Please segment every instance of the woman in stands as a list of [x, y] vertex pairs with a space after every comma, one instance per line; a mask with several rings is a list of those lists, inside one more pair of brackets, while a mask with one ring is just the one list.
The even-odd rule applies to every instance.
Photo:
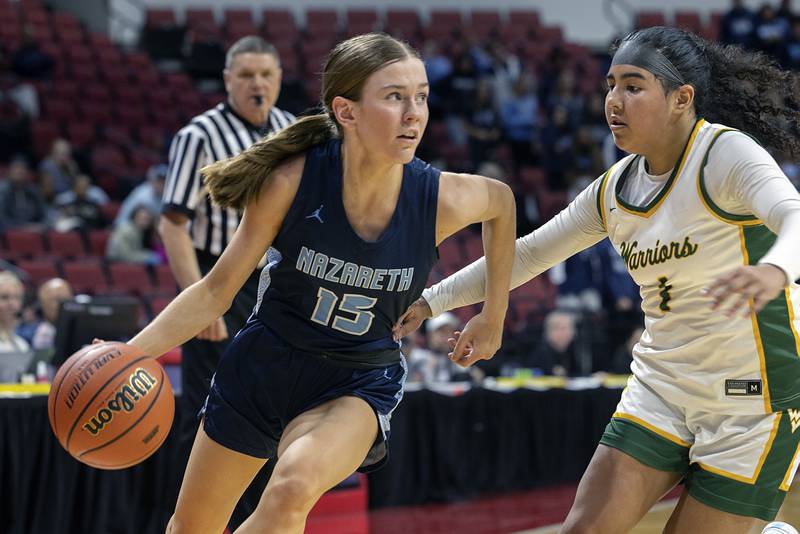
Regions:
[[464, 328], [462, 344], [469, 344], [471, 359], [490, 358], [500, 345], [514, 247], [514, 200], [508, 186], [485, 177], [442, 172], [413, 157], [428, 120], [428, 85], [422, 60], [408, 45], [383, 34], [367, 34], [339, 43], [325, 64], [322, 83], [323, 114], [308, 117], [257, 143], [233, 159], [211, 165], [203, 171], [212, 198], [222, 206], [245, 209], [241, 225], [217, 264], [202, 280], [186, 289], [130, 343], [155, 356], [189, 339], [225, 311], [231, 299], [271, 244], [283, 257], [264, 268], [255, 312], [227, 349], [214, 378], [174, 514], [167, 529], [168, 533], [221, 533], [240, 495], [267, 459], [277, 462], [258, 508], [236, 533], [303, 533], [307, 513], [322, 494], [358, 469], [375, 468], [385, 460], [390, 415], [401, 399], [406, 368], [391, 329], [401, 314], [421, 294], [443, 238], [472, 223], [483, 221], [488, 268], [485, 283], [488, 289], [485, 308]]
[[[564, 211], [535, 232], [519, 239], [511, 286], [517, 287], [563, 260], [607, 237], [624, 259], [642, 294], [646, 329], [633, 350], [632, 377], [588, 467], [562, 532], [628, 532], [664, 494], [684, 479], [684, 490], [664, 532], [745, 533], [759, 520], [774, 519], [800, 462], [800, 287], [794, 282], [800, 275], [800, 196], [759, 142], [799, 154], [797, 80], [763, 55], [711, 43], [679, 29], [656, 27], [633, 32], [617, 47], [607, 78], [606, 116], [617, 146], [630, 153], [589, 186]], [[396, 336], [403, 336], [427, 317], [484, 299], [484, 260], [480, 260], [429, 289], [396, 326]]]

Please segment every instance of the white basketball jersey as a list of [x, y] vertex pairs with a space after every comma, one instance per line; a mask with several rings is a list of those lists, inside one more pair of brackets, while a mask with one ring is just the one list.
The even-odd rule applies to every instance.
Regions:
[[634, 206], [621, 199], [620, 192], [627, 180], [632, 188], [641, 181], [642, 163], [637, 155], [628, 156], [612, 167], [603, 178], [598, 197], [598, 208], [612, 243], [623, 258], [632, 277], [640, 287], [645, 318], [645, 332], [633, 351], [633, 372], [643, 383], [674, 404], [730, 414], [758, 414], [800, 407], [800, 287], [794, 283], [756, 315], [728, 317], [722, 312], [711, 310], [711, 298], [701, 295], [701, 289], [739, 265], [755, 265], [773, 244], [776, 236], [754, 217], [727, 213], [713, 203], [704, 186], [704, 167], [716, 139], [731, 129], [699, 120], [679, 161], [661, 190], [646, 206]]

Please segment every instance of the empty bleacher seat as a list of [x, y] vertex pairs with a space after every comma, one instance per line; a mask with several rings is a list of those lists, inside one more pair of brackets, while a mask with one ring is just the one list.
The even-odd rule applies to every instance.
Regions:
[[146, 266], [143, 264], [123, 262], [111, 262], [108, 266], [108, 271], [110, 276], [111, 286], [115, 291], [121, 290], [127, 293], [132, 293], [140, 295], [147, 293], [152, 292], [154, 287], [151, 277]]
[[62, 232], [58, 232], [54, 230], [49, 230], [46, 235], [48, 245], [51, 255], [64, 259], [72, 259], [81, 258], [87, 255], [87, 250], [82, 236], [78, 231]]

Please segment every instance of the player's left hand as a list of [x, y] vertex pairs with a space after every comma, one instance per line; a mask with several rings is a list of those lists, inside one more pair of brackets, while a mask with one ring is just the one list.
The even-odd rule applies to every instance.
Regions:
[[462, 367], [467, 368], [477, 361], [491, 359], [499, 348], [502, 341], [503, 321], [492, 321], [482, 313], [480, 313], [467, 322], [463, 330], [454, 332], [454, 337], [447, 339], [453, 350], [448, 355], [453, 362]]
[[770, 301], [776, 297], [787, 284], [786, 275], [779, 267], [769, 264], [761, 264], [753, 266], [740, 266], [727, 274], [719, 278], [702, 290], [702, 294], [713, 298], [712, 309], [716, 310], [723, 306], [728, 300], [734, 304], [727, 306], [726, 314], [729, 318], [740, 311], [746, 317], [751, 311], [750, 302], [752, 298], [752, 312], [758, 312]]
[[393, 327], [393, 339], [397, 341], [411, 333], [417, 329], [425, 319], [431, 318], [432, 314], [431, 308], [427, 302], [423, 297], [419, 297], [404, 313]]

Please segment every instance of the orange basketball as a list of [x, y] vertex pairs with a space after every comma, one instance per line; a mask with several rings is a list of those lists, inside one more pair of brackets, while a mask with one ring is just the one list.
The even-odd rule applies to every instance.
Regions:
[[69, 358], [60, 368], [53, 381], [48, 400], [48, 413], [51, 426], [60, 443], [74, 458], [93, 467], [105, 469], [121, 469], [140, 463], [158, 449], [169, 432], [174, 417], [174, 398], [169, 380], [162, 366], [153, 358], [148, 357], [132, 346], [118, 342], [105, 342], [84, 347]]

